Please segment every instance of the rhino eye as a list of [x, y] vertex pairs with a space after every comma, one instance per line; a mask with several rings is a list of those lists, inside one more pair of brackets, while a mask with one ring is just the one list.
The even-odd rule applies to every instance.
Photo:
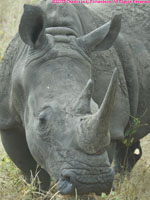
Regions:
[[51, 140], [50, 136], [50, 132], [51, 128], [49, 123], [48, 116], [46, 113], [42, 113], [41, 115], [40, 113], [38, 120], [39, 118], [38, 131], [38, 135], [43, 141], [50, 142]]
[[46, 117], [46, 116], [41, 115], [40, 114], [39, 119], [40, 124], [45, 124], [47, 120]]
[[49, 106], [47, 106], [43, 108], [38, 117], [38, 127], [39, 133], [40, 131], [42, 135], [43, 135], [50, 132], [51, 127], [52, 125], [51, 123], [52, 119], [52, 115], [53, 111], [51, 107]]
[[38, 120], [39, 118], [39, 128], [41, 129], [45, 129], [47, 127], [47, 123], [48, 119], [47, 121], [47, 115], [43, 113], [40, 114]]

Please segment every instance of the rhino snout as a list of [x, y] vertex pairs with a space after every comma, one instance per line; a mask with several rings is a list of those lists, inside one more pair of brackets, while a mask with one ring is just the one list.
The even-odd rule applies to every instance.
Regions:
[[89, 193], [94, 192], [99, 195], [103, 192], [107, 194], [109, 194], [111, 190], [114, 176], [114, 171], [110, 168], [109, 168], [104, 171], [102, 169], [101, 173], [93, 175], [91, 171], [91, 175], [89, 174], [88, 174], [83, 175], [82, 171], [81, 174], [80, 174], [78, 170], [67, 169], [63, 170], [63, 171], [58, 182], [57, 188], [60, 192], [61, 194], [66, 195], [75, 195], [76, 193], [80, 195]]

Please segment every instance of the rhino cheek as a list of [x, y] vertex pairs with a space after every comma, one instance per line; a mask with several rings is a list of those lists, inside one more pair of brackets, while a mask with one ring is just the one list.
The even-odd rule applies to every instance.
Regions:
[[[56, 156], [57, 156], [50, 144], [41, 140], [41, 139], [37, 137], [36, 139], [36, 136], [34, 142], [29, 142], [29, 148], [32, 155], [38, 164], [41, 168], [45, 169], [53, 179], [56, 183], [58, 179], [60, 173], [59, 172], [60, 170], [58, 166], [59, 166], [56, 160]], [[31, 138], [33, 139], [33, 135]], [[31, 141], [30, 137], [29, 140]]]
[[31, 131], [26, 130], [26, 138], [29, 149], [33, 157], [38, 164], [39, 165], [43, 168], [45, 169], [46, 167], [45, 160], [47, 156], [48, 155], [46, 150], [46, 146], [43, 142], [37, 135], [35, 130], [32, 131], [32, 128], [28, 129]]

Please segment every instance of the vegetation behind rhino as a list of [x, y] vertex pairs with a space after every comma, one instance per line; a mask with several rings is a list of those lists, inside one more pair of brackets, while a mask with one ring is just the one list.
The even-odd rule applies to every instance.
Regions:
[[[0, 126], [2, 141], [6, 151], [10, 157], [21, 170], [30, 183], [31, 173], [35, 175], [37, 164], [39, 165], [39, 177], [42, 189], [48, 190], [50, 185], [50, 175], [58, 185], [58, 189], [63, 194], [74, 194], [76, 187], [78, 194], [83, 194], [91, 192], [95, 192], [99, 194], [103, 192], [108, 193], [110, 192], [113, 180], [114, 172], [110, 167], [112, 161], [116, 156], [116, 170], [120, 170], [122, 166], [125, 154], [128, 157], [127, 162], [129, 171], [141, 156], [141, 151], [139, 139], [145, 136], [149, 130], [149, 71], [150, 63], [148, 42], [149, 38], [146, 33], [141, 41], [140, 34], [128, 34], [128, 23], [123, 21], [123, 32], [116, 41], [120, 29], [121, 19], [120, 15], [114, 17], [111, 22], [105, 24], [103, 6], [99, 6], [98, 15], [95, 12], [94, 6], [89, 6], [70, 4], [51, 4], [49, 0], [46, 1], [42, 0], [35, 6], [25, 5], [23, 14], [19, 28], [19, 34], [16, 35], [10, 44], [5, 54], [0, 66]], [[144, 114], [141, 124], [147, 124], [147, 126], [141, 127], [135, 133], [133, 142], [129, 148], [127, 155], [125, 146], [121, 142], [124, 138], [125, 132], [129, 127], [130, 116], [140, 117]], [[149, 24], [143, 23], [143, 27], [142, 32], [150, 30]], [[106, 14], [112, 12], [112, 7], [108, 6], [104, 6]], [[134, 151], [138, 147], [140, 151], [140, 155], [134, 155]], [[141, 32], [141, 23], [135, 27], [137, 31]], [[107, 51], [103, 51], [111, 47], [116, 39], [114, 47]]]

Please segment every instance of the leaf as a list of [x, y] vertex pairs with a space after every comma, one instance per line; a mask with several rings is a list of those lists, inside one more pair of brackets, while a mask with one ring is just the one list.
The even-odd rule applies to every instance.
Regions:
[[107, 195], [104, 193], [102, 193], [101, 196], [103, 198], [107, 198]]

